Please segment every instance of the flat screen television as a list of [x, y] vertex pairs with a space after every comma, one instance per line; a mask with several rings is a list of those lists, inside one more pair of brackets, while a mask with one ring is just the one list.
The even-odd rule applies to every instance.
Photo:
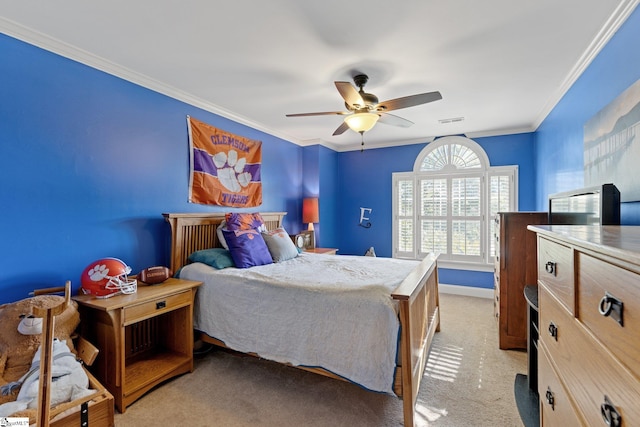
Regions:
[[603, 225], [620, 225], [620, 193], [614, 184], [603, 184], [603, 185], [554, 194], [549, 196], [549, 208], [548, 212], [549, 220], [549, 224]]

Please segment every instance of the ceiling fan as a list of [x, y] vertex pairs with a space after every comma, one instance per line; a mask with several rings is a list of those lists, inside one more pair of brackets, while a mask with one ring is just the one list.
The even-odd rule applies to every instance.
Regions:
[[368, 76], [364, 74], [358, 74], [353, 78], [358, 90], [349, 82], [338, 81], [334, 82], [338, 91], [344, 100], [347, 111], [340, 111], [305, 113], [287, 114], [286, 117], [294, 117], [328, 115], [341, 115], [346, 116], [342, 124], [334, 131], [333, 136], [344, 134], [347, 129], [351, 129], [361, 134], [371, 129], [378, 121], [385, 124], [402, 127], [410, 127], [414, 122], [389, 113], [391, 111], [428, 103], [442, 99], [441, 93], [437, 91], [412, 95], [380, 102], [375, 95], [364, 92], [364, 87], [368, 81]]

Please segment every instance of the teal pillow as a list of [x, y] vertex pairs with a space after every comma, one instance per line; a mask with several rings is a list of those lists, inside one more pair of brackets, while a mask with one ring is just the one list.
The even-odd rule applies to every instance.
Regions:
[[217, 269], [222, 269], [236, 266], [229, 251], [222, 248], [212, 248], [194, 252], [188, 256], [189, 261], [194, 262], [201, 262]]

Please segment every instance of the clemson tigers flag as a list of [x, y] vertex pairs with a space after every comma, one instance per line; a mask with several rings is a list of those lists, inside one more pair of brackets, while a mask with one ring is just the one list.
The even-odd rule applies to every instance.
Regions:
[[187, 122], [189, 131], [190, 165], [189, 190], [189, 202], [201, 204], [237, 207], [253, 207], [262, 205], [261, 163], [261, 141], [257, 141], [231, 134], [187, 116]]

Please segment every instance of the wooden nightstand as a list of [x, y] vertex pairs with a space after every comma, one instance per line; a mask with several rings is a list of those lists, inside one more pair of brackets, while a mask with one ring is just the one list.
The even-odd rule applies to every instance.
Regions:
[[98, 299], [90, 295], [79, 295], [72, 298], [78, 302], [81, 318], [81, 335], [97, 346], [100, 351], [91, 369], [100, 382], [113, 394], [116, 408], [123, 414], [128, 406], [156, 385], [170, 378], [193, 370], [193, 303], [196, 291], [202, 283], [171, 278], [161, 284], [151, 286], [139, 282], [136, 294], [120, 295], [105, 299]]
[[335, 248], [310, 248], [308, 249], [304, 249], [304, 252], [309, 253], [323, 254], [332, 255], [336, 255], [339, 249]]

